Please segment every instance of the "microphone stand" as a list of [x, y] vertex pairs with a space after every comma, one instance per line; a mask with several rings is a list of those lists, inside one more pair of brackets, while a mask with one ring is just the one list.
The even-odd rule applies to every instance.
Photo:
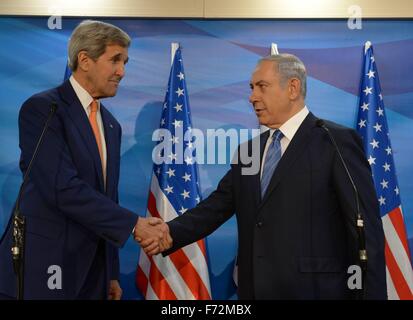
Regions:
[[359, 193], [342, 155], [334, 138], [330, 131], [327, 127], [322, 119], [318, 119], [316, 122], [317, 126], [325, 130], [329, 137], [336, 151], [345, 170], [347, 176], [351, 184], [354, 194], [356, 206], [356, 227], [358, 238], [358, 247], [359, 245], [358, 256], [359, 260], [362, 271], [362, 285], [361, 300], [364, 296], [364, 289], [365, 279], [367, 268], [367, 260], [368, 260], [366, 247], [365, 243], [364, 220], [360, 208]]
[[12, 254], [14, 272], [16, 275], [17, 300], [23, 300], [24, 296], [24, 265], [25, 243], [25, 231], [26, 223], [25, 218], [20, 211], [20, 203], [21, 197], [28, 180], [28, 178], [42, 142], [51, 120], [56, 112], [57, 108], [56, 102], [52, 102], [50, 112], [36, 146], [32, 157], [30, 161], [22, 182], [13, 212], [12, 225], [13, 229], [12, 240], [12, 246], [11, 250]]

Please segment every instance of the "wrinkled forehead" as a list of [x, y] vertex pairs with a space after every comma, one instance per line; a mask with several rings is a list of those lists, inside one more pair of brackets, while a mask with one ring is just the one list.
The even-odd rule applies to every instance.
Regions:
[[277, 63], [273, 61], [261, 61], [261, 62], [257, 64], [252, 74], [251, 78], [251, 82], [254, 83], [261, 80], [267, 80], [274, 79], [278, 77], [277, 67]]
[[108, 43], [105, 48], [105, 52], [115, 53], [115, 54], [119, 53], [128, 55], [128, 47], [126, 47], [116, 43]]
[[106, 46], [105, 51], [102, 55], [102, 56], [105, 55], [105, 56], [111, 58], [109, 59], [115, 58], [119, 60], [128, 61], [128, 48], [126, 47], [115, 44], [111, 44]]

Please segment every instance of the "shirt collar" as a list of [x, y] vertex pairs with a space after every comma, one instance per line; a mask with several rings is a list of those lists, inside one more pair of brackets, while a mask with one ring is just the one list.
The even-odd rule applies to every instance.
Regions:
[[[75, 78], [74, 78], [72, 74], [69, 79], [70, 82], [81, 104], [87, 113], [88, 113], [89, 107], [92, 101], [93, 101], [93, 97], [83, 88]], [[100, 106], [100, 101], [98, 100], [97, 100], [99, 108]], [[98, 110], [99, 111], [100, 107]]]
[[[292, 140], [296, 132], [308, 114], [309, 112], [307, 106], [303, 106], [305, 107], [302, 109], [297, 113], [289, 119], [281, 126], [278, 129], [282, 132], [283, 136], [289, 140], [290, 141]], [[270, 129], [270, 138], [274, 132], [277, 129]]]

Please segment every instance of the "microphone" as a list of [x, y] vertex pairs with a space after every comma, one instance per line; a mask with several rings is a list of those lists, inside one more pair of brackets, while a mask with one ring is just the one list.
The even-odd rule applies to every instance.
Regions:
[[362, 214], [360, 210], [359, 195], [357, 188], [349, 171], [345, 161], [344, 160], [336, 142], [333, 136], [323, 120], [319, 118], [316, 122], [316, 126], [321, 128], [325, 130], [329, 137], [336, 151], [345, 170], [347, 176], [351, 184], [354, 194], [356, 206], [356, 222], [358, 238], [359, 252], [359, 258], [361, 267], [364, 273], [367, 268], [367, 253], [365, 243], [364, 221]]
[[13, 228], [12, 241], [12, 246], [11, 250], [12, 254], [14, 273], [16, 274], [17, 282], [17, 299], [21, 301], [24, 297], [24, 262], [25, 240], [25, 218], [20, 211], [20, 205], [21, 197], [26, 185], [32, 168], [43, 140], [52, 118], [56, 112], [57, 108], [57, 103], [53, 101], [50, 109], [49, 114], [37, 143], [32, 157], [30, 161], [22, 182], [13, 212], [13, 217], [12, 224]]

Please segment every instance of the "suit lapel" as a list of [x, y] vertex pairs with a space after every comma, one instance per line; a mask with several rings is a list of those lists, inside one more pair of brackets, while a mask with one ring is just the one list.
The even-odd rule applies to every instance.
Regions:
[[287, 149], [281, 158], [275, 170], [269, 185], [266, 193], [259, 207], [260, 209], [265, 203], [271, 194], [276, 188], [282, 178], [288, 176], [289, 169], [292, 165], [298, 156], [303, 152], [306, 147], [311, 136], [310, 133], [311, 129], [314, 127], [316, 119], [312, 113], [309, 113], [300, 126], [289, 145]]
[[68, 79], [59, 89], [61, 95], [68, 105], [67, 109], [70, 117], [77, 128], [89, 151], [93, 160], [97, 176], [98, 174], [99, 180], [100, 190], [104, 191], [104, 185], [101, 161], [98, 148], [95, 137], [87, 116], [84, 109], [76, 95]]
[[113, 190], [114, 184], [114, 180], [116, 170], [115, 167], [115, 159], [114, 159], [119, 142], [117, 140], [117, 135], [116, 137], [114, 126], [110, 119], [111, 119], [109, 113], [105, 107], [101, 103], [101, 113], [105, 136], [107, 154], [106, 175], [106, 194], [111, 195]]

